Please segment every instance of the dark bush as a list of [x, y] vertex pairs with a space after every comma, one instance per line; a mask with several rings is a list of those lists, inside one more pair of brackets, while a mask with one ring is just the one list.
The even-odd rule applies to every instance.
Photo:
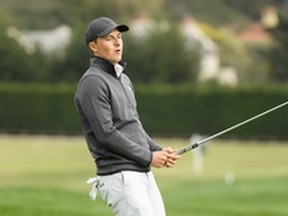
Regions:
[[[162, 136], [189, 136], [194, 133], [209, 135], [213, 134], [251, 117], [277, 105], [287, 100], [288, 90], [287, 86], [277, 87], [250, 87], [234, 89], [215, 87], [193, 87], [189, 84], [187, 85], [136, 85], [136, 95], [138, 103], [138, 108], [141, 119], [147, 131], [153, 135]], [[74, 92], [76, 88], [76, 84], [43, 85], [37, 84], [2, 84], [0, 86], [0, 98], [1, 102], [0, 111], [0, 132], [9, 132], [81, 134], [81, 130], [77, 114], [73, 102]], [[222, 137], [237, 138], [272, 138], [287, 139], [288, 135], [286, 126], [288, 121], [287, 106], [226, 134]]]

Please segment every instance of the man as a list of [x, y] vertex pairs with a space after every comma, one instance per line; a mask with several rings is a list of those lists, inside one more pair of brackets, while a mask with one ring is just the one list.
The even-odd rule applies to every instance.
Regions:
[[148, 135], [143, 128], [137, 112], [133, 86], [127, 75], [123, 73], [126, 64], [122, 60], [123, 42], [120, 34], [129, 30], [129, 26], [122, 24], [117, 24], [112, 20], [106, 17], [101, 17], [92, 21], [88, 26], [85, 35], [85, 39], [91, 54], [90, 68], [85, 72], [80, 81], [75, 96], [75, 102], [85, 137], [90, 151], [95, 161], [97, 168], [97, 183], [95, 186], [100, 192], [103, 199], [117, 216], [165, 216], [165, 211], [161, 195], [156, 184], [152, 173], [150, 167], [162, 168], [163, 167], [173, 167], [176, 161], [179, 157], [174, 154], [175, 150], [171, 148], [162, 148], [156, 144]]

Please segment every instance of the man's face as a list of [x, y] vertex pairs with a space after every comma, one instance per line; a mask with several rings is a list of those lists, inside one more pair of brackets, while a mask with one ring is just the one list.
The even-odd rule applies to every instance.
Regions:
[[[122, 58], [123, 47], [123, 43], [120, 31], [116, 29], [106, 36], [97, 38], [94, 42], [90, 42], [89, 46], [93, 53], [93, 54], [106, 60], [114, 64], [118, 63]], [[93, 43], [95, 44], [90, 44]]]

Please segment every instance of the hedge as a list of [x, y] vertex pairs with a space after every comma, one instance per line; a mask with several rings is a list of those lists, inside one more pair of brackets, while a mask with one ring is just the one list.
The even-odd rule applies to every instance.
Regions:
[[[238, 123], [275, 106], [288, 100], [288, 88], [271, 86], [269, 87], [246, 87], [234, 89], [228, 88], [194, 88], [190, 86], [175, 88], [172, 86], [165, 89], [146, 87], [138, 89], [138, 107], [143, 123], [148, 131], [161, 135], [178, 135], [189, 136], [195, 133], [206, 135], [211, 135]], [[287, 106], [267, 115], [228, 133], [223, 137], [238, 138], [273, 138], [284, 139], [288, 138], [288, 132], [287, 125], [288, 119]]]
[[[149, 133], [155, 136], [189, 136], [195, 133], [205, 135], [209, 135], [213, 134], [262, 112], [279, 104], [287, 100], [288, 90], [287, 86], [246, 87], [237, 88], [209, 87], [203, 87], [187, 85], [175, 85], [171, 86], [167, 85], [136, 85], [136, 95], [138, 103], [138, 110], [144, 126]], [[81, 130], [73, 102], [74, 92], [76, 88], [76, 84], [59, 84], [55, 85], [43, 84], [25, 84], [13, 83], [8, 84], [2, 83], [0, 86], [0, 98], [1, 102], [0, 111], [0, 132], [5, 133], [19, 133], [74, 134], [81, 134]], [[287, 124], [288, 120], [287, 107], [278, 110], [224, 135], [222, 137], [237, 138], [267, 138], [288, 139], [288, 133]]]
[[16, 84], [0, 84], [0, 98], [1, 102], [0, 111], [0, 128], [1, 132], [16, 133], [20, 132], [23, 133], [45, 133], [49, 134], [60, 133], [79, 133], [81, 130], [74, 106], [73, 102], [74, 92], [76, 85], [68, 84], [49, 85], [47, 84]]

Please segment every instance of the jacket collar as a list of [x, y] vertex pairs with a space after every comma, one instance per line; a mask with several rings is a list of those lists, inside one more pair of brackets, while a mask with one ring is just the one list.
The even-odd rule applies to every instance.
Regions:
[[[90, 65], [95, 67], [99, 67], [104, 71], [110, 74], [116, 78], [117, 78], [117, 75], [113, 64], [104, 59], [99, 57], [94, 56], [90, 58]], [[127, 64], [126, 62], [122, 61], [121, 61], [117, 64], [120, 64], [124, 69], [122, 70], [124, 70]]]

